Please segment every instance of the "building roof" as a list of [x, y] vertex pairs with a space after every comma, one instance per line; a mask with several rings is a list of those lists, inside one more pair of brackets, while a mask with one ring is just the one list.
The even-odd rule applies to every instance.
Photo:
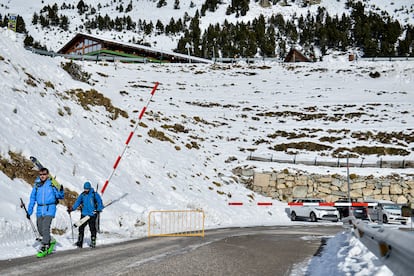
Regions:
[[[104, 50], [112, 50], [111, 56], [112, 55], [124, 56], [125, 54], [130, 55], [130, 53], [134, 53], [135, 56], [156, 58], [166, 60], [170, 62], [185, 62], [208, 63], [214, 63], [210, 60], [173, 52], [168, 50], [162, 50], [146, 46], [130, 43], [126, 43], [113, 40], [107, 39], [92, 35], [82, 33], [78, 33], [57, 52], [63, 54], [70, 54], [76, 43], [84, 39], [87, 39], [99, 43], [103, 46]], [[93, 55], [98, 55], [102, 51], [98, 51]], [[106, 55], [108, 55], [108, 51], [106, 51]]]
[[292, 48], [287, 55], [284, 60], [284, 62], [311, 62], [311, 60], [304, 55], [298, 50], [294, 48]]

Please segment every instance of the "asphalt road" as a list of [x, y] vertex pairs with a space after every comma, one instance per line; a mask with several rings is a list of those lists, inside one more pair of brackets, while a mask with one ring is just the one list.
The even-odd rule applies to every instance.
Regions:
[[158, 275], [178, 275], [182, 276], [193, 275], [289, 275], [295, 266], [317, 254], [326, 237], [334, 235], [344, 229], [337, 225], [316, 225], [263, 227], [247, 228], [230, 228], [207, 231], [204, 238], [196, 237], [159, 237], [134, 240], [118, 244], [101, 246], [94, 249], [76, 249], [57, 252], [45, 258], [39, 259], [34, 256], [26, 257], [4, 261], [0, 261], [0, 275]]

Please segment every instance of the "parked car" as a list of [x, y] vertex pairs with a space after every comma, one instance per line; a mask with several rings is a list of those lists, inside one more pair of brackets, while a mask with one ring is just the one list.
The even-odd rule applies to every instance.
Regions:
[[406, 224], [408, 219], [407, 217], [403, 217], [401, 209], [402, 206], [391, 201], [387, 200], [365, 200], [365, 202], [372, 203], [377, 203], [377, 206], [368, 206], [368, 214], [371, 220], [376, 221], [381, 221], [385, 223], [397, 222], [402, 224]]
[[[308, 219], [313, 222], [315, 222], [318, 220], [328, 220], [336, 222], [339, 220], [339, 212], [335, 207], [331, 206], [320, 206], [319, 203], [324, 203], [325, 200], [318, 198], [295, 198], [292, 202], [298, 204], [294, 205], [290, 206], [290, 215], [292, 222], [300, 218], [304, 219]], [[299, 204], [303, 204], [304, 205], [299, 205]]]
[[[340, 216], [340, 219], [347, 217], [351, 214], [353, 216], [358, 219], [367, 220], [368, 220], [368, 216], [367, 207], [361, 206], [337, 206], [338, 203], [344, 203], [348, 204], [349, 200], [345, 198], [343, 198], [336, 201], [335, 202], [335, 206], [339, 212]], [[353, 202], [357, 202], [357, 200], [355, 199], [351, 199], [351, 203]]]

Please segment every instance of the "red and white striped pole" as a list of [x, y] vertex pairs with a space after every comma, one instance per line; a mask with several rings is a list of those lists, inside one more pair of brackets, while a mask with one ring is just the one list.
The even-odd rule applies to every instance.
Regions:
[[130, 133], [125, 143], [125, 145], [122, 152], [117, 158], [113, 166], [113, 169], [111, 173], [105, 182], [101, 190], [101, 194], [103, 195], [114, 173], [117, 168], [122, 157], [126, 151], [131, 140], [146, 110], [151, 100], [152, 99], [159, 84], [159, 82], [156, 82], [151, 92], [151, 95], [148, 101], [141, 111], [139, 115], [138, 120], [136, 123], [134, 128]]

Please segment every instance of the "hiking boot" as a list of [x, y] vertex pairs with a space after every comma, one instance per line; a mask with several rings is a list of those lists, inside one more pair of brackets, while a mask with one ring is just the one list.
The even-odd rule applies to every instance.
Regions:
[[40, 249], [37, 254], [37, 257], [43, 257], [47, 255], [48, 255], [49, 247], [49, 245], [43, 245]]
[[90, 247], [95, 248], [96, 246], [96, 238], [92, 238], [91, 241]]
[[76, 245], [78, 248], [82, 248], [82, 243], [78, 241], [77, 243], [76, 241]]
[[46, 244], [42, 246], [39, 251], [47, 251], [49, 249], [49, 245], [47, 244]]

